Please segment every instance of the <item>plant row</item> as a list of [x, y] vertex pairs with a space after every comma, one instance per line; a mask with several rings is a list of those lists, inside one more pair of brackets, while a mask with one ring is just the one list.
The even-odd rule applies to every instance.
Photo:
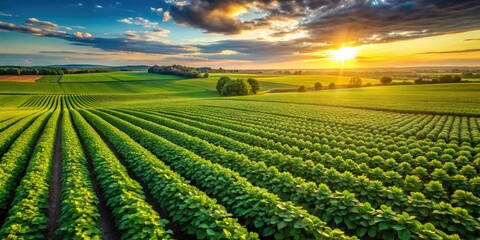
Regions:
[[82, 142], [85, 147], [92, 162], [94, 175], [99, 184], [106, 201], [107, 205], [112, 211], [113, 218], [117, 228], [121, 232], [122, 239], [171, 239], [171, 231], [164, 229], [168, 221], [161, 219], [157, 212], [147, 203], [141, 187], [137, 182], [130, 178], [127, 171], [107, 145], [89, 124], [83, 118], [77, 111], [71, 110], [72, 117]]
[[[464, 229], [466, 233], [473, 231], [480, 226], [478, 222], [468, 214], [466, 210], [459, 208], [454, 208], [448, 205], [444, 206], [430, 201], [426, 201], [425, 197], [420, 193], [412, 194], [412, 197], [404, 194], [402, 190], [398, 188], [388, 188], [382, 187], [381, 182], [375, 181], [370, 181], [364, 177], [357, 178], [350, 174], [341, 174], [332, 168], [327, 170], [320, 164], [315, 165], [310, 161], [303, 161], [302, 159], [285, 156], [279, 153], [275, 154], [270, 151], [266, 151], [260, 148], [246, 145], [227, 138], [221, 135], [216, 134], [184, 124], [156, 116], [148, 115], [130, 111], [124, 111], [155, 123], [181, 131], [191, 136], [195, 136], [230, 150], [243, 153], [253, 160], [262, 161], [271, 166], [275, 166], [281, 171], [289, 172], [296, 176], [302, 177], [308, 180], [320, 183], [324, 183], [331, 187], [329, 188], [344, 189], [357, 193], [360, 198], [365, 202], [375, 203], [375, 207], [379, 208], [382, 203], [391, 206], [398, 212], [406, 211], [413, 215], [416, 215], [418, 220], [435, 223], [436, 226], [441, 227], [440, 222], [449, 222], [453, 224], [457, 224], [457, 229]], [[473, 208], [472, 211], [478, 211], [475, 206], [468, 205], [472, 201], [465, 201], [465, 194], [463, 194], [459, 200], [462, 206], [469, 206]], [[441, 206], [444, 210], [447, 206], [449, 211], [436, 212]], [[458, 224], [457, 219], [462, 219], [462, 223]], [[410, 206], [414, 203], [415, 207]]]
[[[426, 230], [418, 221], [414, 221], [405, 215], [399, 215], [382, 205], [382, 210], [375, 210], [368, 204], [362, 204], [347, 192], [341, 193], [334, 193], [324, 184], [317, 186], [316, 184], [307, 182], [302, 179], [292, 177], [289, 173], [282, 173], [274, 168], [268, 168], [265, 164], [252, 161], [240, 154], [217, 147], [207, 142], [178, 131], [134, 117], [108, 111], [119, 118], [123, 119], [165, 138], [175, 144], [185, 147], [202, 157], [239, 173], [255, 185], [263, 187], [276, 194], [286, 201], [291, 201], [304, 207], [330, 224], [351, 232], [360, 237], [368, 236], [378, 238], [401, 238], [405, 235], [413, 235], [419, 238], [436, 236], [430, 229]], [[120, 127], [119, 121], [104, 114], [100, 114], [103, 118]], [[361, 221], [377, 219], [377, 221]], [[441, 231], [440, 236], [446, 237]]]
[[55, 111], [49, 119], [29, 162], [26, 172], [16, 190], [15, 197], [12, 203], [6, 219], [0, 230], [0, 239], [44, 239], [44, 233], [47, 228], [48, 219], [47, 214], [52, 161], [54, 156], [54, 152], [58, 120], [59, 122], [60, 111]]
[[141, 181], [159, 204], [161, 208], [168, 212], [174, 223], [184, 231], [195, 236], [200, 239], [216, 239], [225, 238], [234, 239], [238, 238], [242, 239], [257, 239], [256, 233], [250, 233], [238, 223], [231, 216], [221, 205], [217, 204], [204, 193], [189, 184], [179, 175], [172, 171], [152, 154], [146, 150], [119, 130], [117, 130], [86, 112], [82, 112], [86, 118], [104, 135], [108, 138], [111, 143], [128, 167]]
[[[145, 130], [123, 121], [121, 129], [131, 137], [166, 163], [175, 171], [191, 181], [195, 185], [208, 194], [216, 199], [237, 217], [241, 219], [249, 228], [254, 229], [263, 237], [274, 237], [278, 239], [322, 239], [334, 236], [343, 237], [342, 231], [329, 229], [321, 220], [289, 202], [282, 202], [279, 197], [268, 192], [264, 189], [252, 186], [247, 180], [229, 169], [224, 168], [207, 160], [201, 158], [185, 149], [174, 144]], [[85, 115], [91, 116], [92, 122], [102, 129], [112, 128], [110, 124], [101, 119], [85, 112]], [[105, 130], [106, 137], [115, 137], [112, 131]]]

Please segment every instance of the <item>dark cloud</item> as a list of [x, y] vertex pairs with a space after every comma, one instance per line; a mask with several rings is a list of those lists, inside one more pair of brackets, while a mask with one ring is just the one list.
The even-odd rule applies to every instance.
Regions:
[[[243, 60], [263, 60], [274, 59], [279, 60], [282, 58], [287, 58], [294, 59], [298, 58], [304, 54], [319, 51], [325, 49], [325, 46], [321, 46], [299, 42], [295, 40], [287, 41], [280, 41], [276, 42], [272, 41], [248, 40], [225, 40], [205, 45], [193, 45], [205, 54], [210, 54], [219, 53], [226, 50], [239, 53], [233, 58]], [[218, 54], [215, 56], [207, 56], [210, 58], [232, 58], [232, 56]]]
[[345, 41], [357, 41], [358, 43], [385, 42], [451, 33], [462, 32], [480, 28], [480, 21], [478, 21], [478, 13], [480, 10], [480, 5], [477, 0], [457, 1], [447, 1], [443, 0], [429, 1], [425, 0], [421, 1], [398, 1], [385, 1], [385, 3], [376, 5], [371, 2], [363, 2], [337, 9], [332, 9], [328, 10], [322, 14], [318, 14], [304, 23], [303, 26], [310, 31], [311, 39], [320, 39], [326, 42]]
[[54, 30], [46, 28], [37, 28], [29, 26], [16, 25], [16, 24], [0, 22], [0, 30], [12, 31], [35, 35], [36, 36], [50, 37], [62, 39], [69, 41], [73, 45], [88, 46], [108, 51], [115, 51], [136, 52], [154, 54], [181, 54], [194, 52], [195, 51], [184, 46], [167, 44], [159, 41], [135, 40], [129, 39], [128, 36], [124, 37], [110, 38], [95, 37], [88, 33], [77, 32], [70, 34], [63, 31]]
[[[395, 0], [372, 0], [360, 1], [338, 0], [223, 0], [190, 0], [188, 5], [180, 6], [175, 5], [170, 7], [170, 13], [175, 22], [216, 33], [235, 34], [248, 30], [259, 28], [271, 27], [271, 23], [278, 20], [293, 19], [297, 20], [299, 24], [297, 30], [303, 30], [309, 32], [309, 37], [304, 41], [315, 42], [335, 43], [353, 41], [359, 43], [389, 42], [399, 40], [474, 30], [480, 28], [480, 22], [478, 18], [480, 7], [478, 0], [449, 1], [443, 0], [419, 0], [415, 1]], [[265, 13], [263, 17], [244, 22], [238, 15], [238, 9], [256, 10]]]
[[438, 51], [426, 52], [420, 54], [444, 54], [459, 53], [463, 53], [476, 52], [480, 52], [480, 48], [476, 48], [478, 49], [466, 49], [462, 50], [446, 51]]
[[183, 6], [173, 5], [169, 11], [170, 15], [174, 20], [177, 23], [203, 29], [208, 32], [219, 32], [227, 34], [234, 34], [239, 33], [244, 29], [249, 28], [248, 26], [237, 19], [232, 15], [235, 10], [240, 7], [244, 7], [248, 5], [248, 1], [237, 0], [231, 1], [218, 1], [214, 0], [210, 1], [196, 0], [190, 2], [190, 4]]
[[[68, 55], [72, 54], [81, 55], [98, 56], [105, 56], [106, 54], [98, 53], [83, 52], [67, 51], [39, 51], [40, 54], [45, 54], [62, 55]], [[110, 53], [107, 55], [112, 55], [112, 53]]]

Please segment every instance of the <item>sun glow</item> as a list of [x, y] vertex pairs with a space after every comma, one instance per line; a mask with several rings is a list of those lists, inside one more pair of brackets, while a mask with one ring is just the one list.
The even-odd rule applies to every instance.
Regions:
[[332, 50], [330, 53], [333, 59], [344, 62], [343, 61], [355, 58], [356, 54], [357, 54], [357, 50], [356, 48], [348, 47], [343, 47], [337, 50]]

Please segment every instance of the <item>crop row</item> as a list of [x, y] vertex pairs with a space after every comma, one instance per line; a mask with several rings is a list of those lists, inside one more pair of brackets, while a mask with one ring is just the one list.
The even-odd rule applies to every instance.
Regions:
[[[247, 180], [236, 173], [195, 155], [187, 150], [176, 145], [147, 131], [127, 123], [121, 129], [130, 136], [170, 166], [173, 170], [192, 181], [192, 183], [211, 196], [215, 197], [218, 201], [236, 216], [242, 219], [249, 228], [255, 229], [263, 237], [273, 236], [278, 239], [292, 238], [299, 239], [310, 239], [327, 237], [331, 235], [339, 236], [343, 235], [341, 231], [328, 229], [322, 221], [290, 203], [281, 201], [278, 197], [260, 188], [252, 186]], [[84, 115], [91, 119], [91, 123], [97, 125], [99, 130], [104, 132], [105, 137], [115, 140], [115, 132], [111, 125], [100, 118], [83, 111]]]
[[[106, 125], [102, 127], [103, 131], [109, 131], [108, 136], [115, 136], [115, 138], [110, 138], [111, 143], [122, 157], [129, 169], [138, 177], [162, 208], [165, 209], [176, 224], [186, 232], [193, 235], [200, 239], [232, 238], [246, 238], [253, 239], [257, 238], [256, 234], [251, 234], [233, 219], [231, 218], [229, 213], [221, 206], [217, 204], [202, 192], [190, 185], [182, 178], [171, 170], [154, 156], [125, 135], [115, 131]], [[86, 115], [87, 119], [91, 120], [91, 116]], [[106, 133], [101, 130], [102, 134]], [[138, 161], [141, 157], [142, 161]]]
[[[371, 158], [357, 154], [352, 151], [336, 149], [335, 153], [331, 151], [326, 153], [354, 160], [356, 163], [348, 165], [338, 166], [338, 162], [325, 162], [322, 154], [319, 154], [318, 150], [322, 151], [321, 145], [315, 145], [307, 141], [301, 141], [295, 138], [283, 135], [279, 135], [265, 130], [247, 126], [239, 126], [233, 123], [214, 119], [206, 117], [200, 117], [177, 113], [172, 113], [171, 110], [168, 114], [181, 117], [187, 117], [203, 123], [209, 125], [209, 127], [217, 130], [221, 127], [224, 134], [237, 140], [250, 144], [277, 151], [306, 159], [311, 159], [316, 162], [325, 164], [334, 167], [347, 170], [357, 174], [364, 174], [374, 180], [383, 180], [384, 184], [399, 187], [404, 185], [402, 176], [396, 172], [390, 171], [386, 173], [378, 166], [388, 165], [393, 169], [399, 169], [403, 163], [403, 168], [410, 167], [403, 162], [399, 163], [389, 158], [390, 163], [384, 164], [384, 159], [379, 156]], [[433, 174], [431, 179], [425, 179], [438, 181], [445, 184], [444, 188], [451, 193], [457, 190], [456, 186], [465, 187], [469, 185], [462, 184], [452, 185], [448, 174], [442, 172], [442, 163], [437, 163], [433, 172], [440, 171], [439, 174]], [[478, 174], [473, 166], [467, 165], [462, 167], [459, 173], [467, 176], [466, 180], [478, 177]], [[360, 167], [356, 164], [370, 163], [370, 166], [366, 166]], [[448, 195], [445, 194], [441, 199], [448, 200]], [[405, 169], [405, 172], [409, 172], [413, 169]], [[374, 167], [376, 168], [372, 170], [368, 167]], [[464, 190], [471, 191], [471, 189], [461, 189]]]
[[[173, 143], [185, 147], [202, 157], [239, 173], [254, 184], [263, 187], [276, 194], [286, 201], [291, 201], [304, 207], [333, 226], [339, 227], [357, 234], [360, 238], [368, 233], [368, 237], [385, 238], [392, 238], [407, 235], [413, 235], [420, 238], [432, 233], [428, 231], [418, 222], [414, 222], [406, 215], [398, 215], [385, 206], [378, 210], [373, 209], [369, 204], [361, 204], [347, 192], [341, 193], [332, 193], [328, 187], [323, 184], [319, 186], [313, 183], [309, 183], [300, 178], [294, 178], [288, 173], [282, 173], [263, 164], [251, 161], [244, 156], [231, 151], [226, 151], [207, 142], [178, 131], [134, 117], [109, 111], [112, 114], [165, 138]], [[102, 117], [118, 127], [125, 128], [121, 121], [104, 114], [98, 113]], [[363, 221], [371, 219], [377, 219], [377, 221]]]
[[62, 121], [61, 149], [62, 153], [62, 187], [61, 208], [60, 215], [58, 219], [58, 227], [55, 233], [56, 238], [61, 239], [78, 239], [82, 238], [97, 239], [101, 239], [101, 231], [98, 223], [100, 214], [97, 206], [99, 201], [95, 194], [87, 165], [87, 160], [81, 144], [72, 124], [70, 114], [68, 110], [64, 108], [63, 112]]
[[107, 202], [107, 204], [112, 211], [113, 216], [116, 227], [122, 232], [122, 239], [143, 239], [150, 238], [167, 239], [171, 238], [171, 231], [165, 229], [167, 221], [161, 218], [146, 201], [141, 187], [137, 182], [130, 178], [126, 169], [115, 156], [101, 138], [89, 124], [75, 110], [71, 110], [72, 117], [82, 142], [85, 147], [93, 165], [93, 171]]
[[[363, 199], [374, 203], [378, 207], [383, 203], [388, 205], [400, 211], [407, 211], [414, 215], [418, 215], [417, 219], [429, 221], [439, 226], [445, 222], [457, 222], [457, 219], [462, 219], [462, 223], [457, 227], [474, 230], [478, 227], [478, 223], [464, 210], [443, 204], [436, 204], [430, 201], [426, 201], [422, 194], [418, 193], [411, 197], [405, 195], [399, 188], [382, 188], [380, 182], [371, 182], [363, 178], [355, 178], [350, 174], [343, 175], [338, 173], [335, 169], [326, 169], [319, 164], [313, 166], [312, 162], [305, 162], [298, 158], [293, 158], [259, 148], [243, 144], [227, 138], [221, 135], [210, 133], [204, 130], [192, 127], [192, 124], [188, 122], [188, 125], [158, 117], [158, 115], [154, 117], [146, 114], [134, 113], [127, 111], [130, 114], [136, 115], [144, 119], [155, 122], [161, 125], [182, 131], [192, 136], [198, 137], [225, 148], [245, 154], [253, 160], [259, 161], [263, 161], [269, 165], [277, 166], [281, 171], [291, 172], [295, 176], [299, 176], [318, 183], [325, 183], [331, 188], [338, 189], [338, 187], [345, 188], [354, 192], [363, 193], [358, 195]], [[449, 211], [437, 212], [434, 210], [447, 207]], [[412, 202], [417, 207], [411, 208]], [[304, 176], [312, 176], [307, 178]], [[432, 215], [432, 212], [437, 213]]]
[[25, 176], [23, 176], [20, 184], [16, 190], [15, 197], [8, 212], [8, 216], [0, 229], [0, 239], [44, 239], [43, 233], [47, 227], [48, 220], [47, 216], [49, 191], [52, 161], [54, 154], [55, 143], [60, 111], [58, 110], [53, 113], [49, 119], [29, 162]]
[[[338, 138], [335, 139], [331, 139], [334, 143], [336, 147], [340, 147], [343, 151], [338, 148], [331, 148], [326, 144], [320, 145], [309, 143], [310, 139], [303, 141], [295, 141], [297, 145], [305, 148], [306, 145], [313, 149], [323, 153], [327, 153], [336, 156], [340, 155], [340, 156], [356, 160], [357, 163], [367, 163], [369, 167], [377, 168], [374, 173], [374, 175], [366, 175], [373, 179], [380, 174], [381, 178], [385, 179], [385, 173], [377, 169], [380, 167], [385, 170], [398, 170], [395, 172], [404, 173], [409, 173], [413, 170], [409, 162], [415, 165], [415, 161], [407, 161], [397, 162], [390, 158], [400, 159], [404, 158], [408, 160], [408, 155], [403, 155], [397, 152], [393, 154], [386, 150], [382, 150], [381, 152], [370, 152], [375, 157], [369, 158], [363, 155], [370, 151], [362, 146], [361, 148], [354, 146], [349, 148], [347, 144], [339, 145]], [[471, 158], [471, 154], [466, 150], [464, 150], [459, 154], [463, 154], [457, 159], [457, 164], [463, 164], [459, 172], [456, 166], [447, 162], [449, 173], [458, 178], [460, 176], [456, 173], [464, 174], [467, 178], [473, 178], [477, 177], [477, 173], [474, 167], [468, 165], [468, 160], [464, 158]], [[437, 161], [425, 162], [425, 159], [422, 160], [423, 156], [419, 156], [418, 149], [416, 147], [412, 153], [417, 156], [420, 165], [431, 173], [442, 167], [441, 162], [438, 168], [439, 162]], [[300, 139], [305, 135], [301, 135], [290, 133], [285, 133], [285, 130], [281, 130], [270, 128], [266, 128], [264, 123], [261, 123], [262, 127], [256, 127], [256, 129], [266, 129], [268, 133], [262, 132], [259, 133], [270, 134], [269, 138], [278, 138], [278, 135], [271, 136], [273, 132], [278, 132], [286, 134], [294, 140]], [[341, 170], [343, 169], [351, 171], [357, 174], [360, 169], [353, 167], [348, 166], [336, 166], [337, 169]], [[436, 158], [440, 155], [435, 152], [428, 152], [427, 156], [429, 160]], [[428, 174], [423, 174], [425, 180], [441, 180], [441, 178], [435, 178], [435, 173], [431, 179]], [[450, 155], [441, 156], [451, 160], [451, 154], [455, 154], [454, 150], [446, 148]], [[244, 129], [245, 123], [238, 123], [239, 126], [233, 126], [237, 131]], [[234, 115], [243, 122], [248, 120], [243, 119], [242, 115]], [[354, 141], [349, 138], [346, 139], [350, 142]], [[360, 154], [358, 153], [359, 149], [363, 149]], [[195, 115], [202, 115], [198, 113], [195, 112]], [[417, 170], [421, 173], [422, 168]], [[390, 174], [389, 178], [395, 177]], [[246, 127], [251, 127], [256, 125], [250, 125]], [[258, 132], [251, 134], [258, 135]], [[394, 183], [399, 183], [396, 181], [391, 181]], [[449, 183], [448, 178], [445, 182]], [[292, 141], [286, 142], [292, 144]], [[357, 152], [352, 152], [353, 150], [357, 150]], [[382, 164], [386, 161], [387, 164]], [[463, 158], [462, 162], [459, 161]], [[346, 169], [345, 167], [351, 167]], [[322, 143], [327, 143], [326, 141]], [[361, 143], [366, 143], [362, 141]]]

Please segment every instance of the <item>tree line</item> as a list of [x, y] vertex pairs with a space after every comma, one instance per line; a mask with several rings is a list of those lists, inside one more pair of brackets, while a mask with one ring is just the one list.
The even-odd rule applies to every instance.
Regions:
[[430, 80], [423, 80], [421, 77], [415, 80], [414, 81], [415, 84], [427, 84], [446, 83], [458, 83], [462, 81], [462, 77], [458, 75], [440, 75], [442, 76], [435, 77]]
[[62, 75], [69, 71], [68, 70], [64, 68], [41, 67], [32, 67], [10, 66], [1, 66], [0, 69], [0, 75]]
[[150, 73], [162, 74], [166, 74], [184, 77], [189, 78], [197, 78], [208, 77], [207, 73], [202, 75], [202, 73], [196, 69], [191, 67], [181, 66], [183, 65], [162, 66], [155, 65], [155, 66], [149, 68], [148, 71]]
[[70, 69], [66, 68], [46, 67], [32, 67], [12, 66], [0, 66], [0, 75], [53, 75], [76, 74], [91, 73], [112, 72], [108, 69]]

